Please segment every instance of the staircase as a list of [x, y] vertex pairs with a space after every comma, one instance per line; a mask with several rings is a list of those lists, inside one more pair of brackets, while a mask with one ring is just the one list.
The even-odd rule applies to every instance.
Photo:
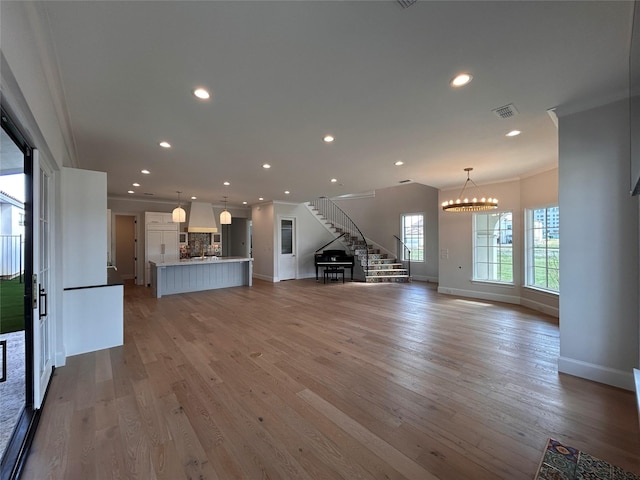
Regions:
[[355, 223], [333, 202], [328, 197], [321, 197], [307, 203], [307, 206], [325, 226], [346, 248], [353, 255], [357, 257], [356, 266], [354, 270], [354, 277], [369, 283], [396, 282], [411, 282], [410, 271], [390, 253], [382, 253], [383, 248], [376, 248], [369, 243]]

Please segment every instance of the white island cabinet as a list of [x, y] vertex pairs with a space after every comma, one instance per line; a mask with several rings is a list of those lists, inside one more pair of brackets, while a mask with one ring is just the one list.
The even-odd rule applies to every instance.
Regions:
[[238, 257], [205, 257], [204, 259], [198, 258], [166, 262], [158, 262], [150, 261], [151, 285], [155, 297], [160, 298], [164, 295], [174, 294], [241, 286], [252, 286], [252, 258]]

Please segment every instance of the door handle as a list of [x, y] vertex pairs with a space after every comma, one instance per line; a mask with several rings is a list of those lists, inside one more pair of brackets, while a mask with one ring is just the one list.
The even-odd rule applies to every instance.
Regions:
[[40, 286], [39, 295], [40, 305], [39, 314], [39, 318], [42, 318], [47, 316], [47, 293], [46, 293], [44, 288]]
[[38, 300], [36, 296], [37, 288], [38, 288], [37, 275], [33, 273], [32, 280], [32, 288], [31, 297], [32, 309], [34, 309], [38, 308]]
[[2, 348], [2, 374], [0, 378], [0, 383], [5, 382], [7, 379], [7, 340], [2, 340], [1, 342], [0, 340], [0, 345]]

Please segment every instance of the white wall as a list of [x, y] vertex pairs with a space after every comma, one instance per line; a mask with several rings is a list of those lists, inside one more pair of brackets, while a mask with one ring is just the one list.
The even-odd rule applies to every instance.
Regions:
[[[279, 276], [277, 248], [278, 243], [279, 225], [279, 218], [284, 217], [294, 217], [296, 220], [296, 252], [297, 266], [296, 279], [309, 278], [315, 278], [315, 259], [314, 254], [316, 250], [336, 237], [327, 230], [314, 214], [312, 214], [305, 204], [293, 204], [276, 202], [274, 205], [274, 242], [276, 254], [274, 257], [274, 269], [276, 281]], [[331, 248], [341, 249], [340, 244], [334, 243]]]
[[[525, 209], [558, 205], [558, 173], [557, 168], [522, 179], [479, 186], [483, 195], [496, 197], [499, 201], [497, 212], [513, 211], [513, 241], [514, 277], [513, 285], [504, 285], [473, 281], [473, 260], [472, 213], [445, 212], [439, 207], [440, 227], [440, 278], [438, 292], [443, 293], [520, 304], [554, 316], [559, 316], [559, 295], [540, 291], [525, 287], [524, 215]], [[440, 203], [455, 197], [460, 193], [459, 188], [440, 192]], [[564, 232], [564, 223], [561, 228], [561, 238]]]
[[439, 272], [438, 249], [439, 236], [438, 207], [438, 189], [421, 184], [413, 183], [404, 185], [375, 190], [375, 197], [347, 199], [335, 199], [335, 203], [349, 216], [368, 239], [399, 255], [395, 235], [401, 238], [401, 215], [408, 213], [423, 213], [425, 217], [425, 263], [411, 262], [411, 276], [417, 280], [438, 282]]
[[62, 221], [63, 237], [63, 288], [70, 288], [101, 285], [105, 285], [107, 278], [107, 220], [106, 191], [107, 179], [105, 173], [78, 169], [64, 168], [62, 172], [62, 199], [63, 217]]
[[66, 355], [64, 347], [63, 316], [63, 270], [62, 265], [63, 253], [61, 220], [62, 216], [61, 183], [59, 171], [62, 166], [73, 166], [75, 161], [69, 134], [65, 124], [59, 85], [55, 84], [55, 73], [52, 67], [54, 57], [51, 53], [52, 44], [46, 37], [47, 30], [35, 2], [0, 2], [0, 93], [14, 119], [18, 123], [39, 153], [40, 161], [48, 165], [53, 172], [54, 214], [51, 219], [52, 236], [51, 243], [53, 252], [51, 260], [52, 275], [50, 320], [54, 333], [55, 366], [64, 366]]
[[[558, 168], [525, 178], [520, 183], [521, 206], [523, 216], [525, 209], [537, 208], [558, 205]], [[559, 295], [524, 287], [520, 291], [521, 300], [520, 303], [525, 306], [559, 317]], [[562, 245], [563, 223], [563, 213], [560, 209], [561, 228], [560, 233]], [[520, 281], [524, 286], [526, 273], [523, 269]], [[523, 250], [520, 260], [523, 266], [525, 253]]]
[[274, 207], [272, 203], [264, 203], [252, 206], [253, 238], [253, 276], [260, 279], [270, 281], [274, 281], [274, 251], [276, 250], [274, 240], [275, 223], [274, 218]]
[[[451, 294], [520, 304], [522, 271], [521, 262], [514, 260], [522, 258], [523, 252], [522, 218], [519, 181], [511, 181], [480, 186], [480, 190], [485, 196], [499, 198], [499, 207], [496, 212], [513, 211], [513, 233], [514, 285], [503, 285], [473, 281], [473, 247], [472, 224], [473, 214], [465, 212], [444, 212], [439, 206], [439, 293]], [[455, 197], [460, 193], [460, 187], [453, 190], [441, 191], [438, 204]]]
[[562, 253], [560, 260], [561, 277], [560, 326], [560, 350], [559, 371], [633, 390], [632, 368], [638, 366], [638, 198], [629, 196], [630, 179], [628, 105], [625, 100], [586, 111], [559, 117], [559, 179]]

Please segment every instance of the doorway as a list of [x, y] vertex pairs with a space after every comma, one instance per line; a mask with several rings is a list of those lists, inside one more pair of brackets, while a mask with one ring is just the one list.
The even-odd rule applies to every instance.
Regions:
[[278, 269], [278, 277], [280, 281], [285, 280], [296, 279], [297, 275], [296, 240], [296, 219], [293, 217], [281, 217], [279, 220], [279, 233], [278, 238], [279, 242]]
[[136, 279], [136, 216], [128, 215], [123, 215], [115, 214], [115, 264], [118, 270], [118, 274], [125, 280]]
[[3, 107], [1, 112], [2, 128], [0, 132], [0, 249], [0, 353], [2, 357], [0, 365], [0, 397], [2, 401], [0, 412], [0, 479], [12, 478], [19, 469], [23, 458], [24, 444], [33, 425], [34, 416], [33, 393], [33, 299], [35, 294], [32, 280], [33, 266], [34, 199], [33, 150]]

